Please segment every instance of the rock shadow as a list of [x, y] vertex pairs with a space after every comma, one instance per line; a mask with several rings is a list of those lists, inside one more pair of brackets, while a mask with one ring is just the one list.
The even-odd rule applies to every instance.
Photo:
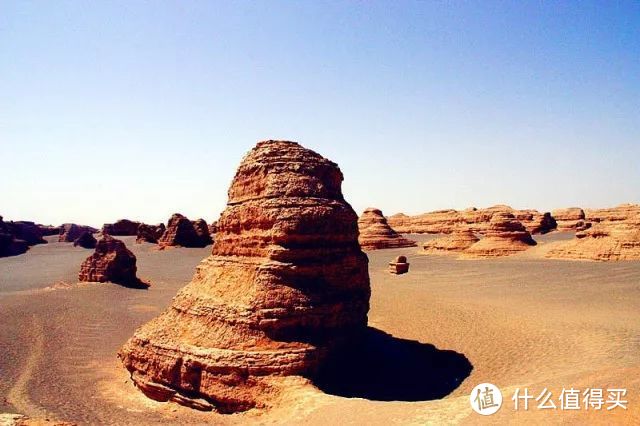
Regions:
[[380, 401], [423, 401], [443, 398], [457, 388], [471, 373], [473, 366], [464, 355], [454, 351], [437, 349], [434, 345], [421, 343], [417, 341], [396, 338], [380, 330], [369, 327], [360, 341], [338, 356], [329, 360], [313, 379], [314, 384], [325, 393], [343, 397], [354, 397]]

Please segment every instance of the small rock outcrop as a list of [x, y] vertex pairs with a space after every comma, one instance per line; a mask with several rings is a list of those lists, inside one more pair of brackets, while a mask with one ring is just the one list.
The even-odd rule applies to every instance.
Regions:
[[204, 247], [207, 245], [198, 234], [192, 222], [186, 217], [178, 213], [174, 213], [169, 220], [165, 231], [158, 241], [159, 246], [162, 248], [170, 246], [193, 247]]
[[38, 224], [37, 226], [38, 226], [41, 232], [42, 236], [46, 236], [59, 235], [60, 233], [61, 227], [59, 226], [47, 225]]
[[575, 231], [578, 222], [585, 220], [585, 213], [582, 208], [574, 207], [570, 208], [553, 210], [551, 214], [557, 223], [557, 230], [561, 232]]
[[138, 228], [137, 232], [136, 243], [141, 243], [146, 242], [154, 244], [157, 244], [159, 240], [164, 233], [166, 229], [163, 223], [156, 225], [150, 225], [141, 223]]
[[515, 218], [522, 223], [525, 227], [532, 235], [537, 234], [545, 234], [557, 229], [557, 223], [553, 216], [549, 212], [541, 213], [536, 210], [514, 210], [513, 213]]
[[71, 223], [66, 223], [68, 224], [63, 224], [60, 228], [60, 232], [58, 240], [60, 242], [73, 242], [81, 236], [84, 232], [95, 233], [99, 231], [94, 228], [89, 226], [79, 225]]
[[138, 231], [138, 227], [140, 226], [140, 222], [133, 221], [126, 219], [122, 219], [112, 224], [104, 224], [102, 230], [102, 234], [108, 234], [114, 236], [136, 236]]
[[397, 275], [407, 273], [409, 270], [409, 264], [405, 256], [399, 256], [389, 263], [389, 272]]
[[19, 255], [24, 253], [28, 250], [28, 246], [26, 241], [16, 239], [9, 225], [3, 221], [2, 215], [0, 217], [0, 257], [6, 257]]
[[6, 223], [11, 233], [14, 235], [15, 239], [25, 241], [28, 246], [31, 246], [39, 244], [45, 244], [48, 242], [43, 239], [43, 235], [40, 227], [33, 222], [25, 221], [12, 221]]
[[521, 223], [515, 219], [513, 214], [505, 212], [499, 212], [493, 215], [488, 228], [485, 232], [483, 238], [465, 250], [463, 256], [476, 257], [490, 257], [507, 256], [518, 252], [523, 251], [536, 244], [531, 235]]
[[104, 234], [102, 238], [97, 242], [94, 253], [87, 258], [82, 264], [79, 274], [79, 280], [82, 282], [110, 282], [120, 284], [129, 287], [143, 288], [149, 286], [137, 278], [136, 256], [126, 248], [125, 244], [120, 240], [114, 238], [108, 234]]
[[592, 260], [603, 261], [640, 260], [640, 215], [624, 220], [610, 220], [592, 224], [588, 222], [582, 225], [576, 233], [575, 238], [549, 251], [546, 256], [551, 258]]
[[212, 238], [212, 240], [217, 232], [217, 221], [215, 221], [208, 225], [209, 231], [209, 233]]
[[450, 234], [428, 241], [423, 244], [423, 253], [428, 254], [436, 254], [459, 253], [463, 252], [474, 244], [480, 240], [471, 230], [461, 227]]
[[379, 209], [373, 208], [367, 208], [363, 213], [358, 220], [359, 236], [359, 242], [361, 247], [365, 250], [371, 250], [391, 248], [410, 247], [417, 246], [416, 242], [405, 238], [396, 232], [388, 225], [387, 220]]
[[197, 235], [200, 240], [200, 245], [204, 247], [213, 243], [209, 229], [208, 225], [204, 219], [198, 219], [192, 222]]
[[87, 231], [86, 231], [81, 234], [81, 236], [76, 239], [73, 244], [75, 246], [79, 246], [83, 248], [90, 249], [92, 249], [96, 247], [97, 241], [93, 234]]
[[341, 191], [342, 173], [336, 164], [294, 142], [268, 141], [260, 143], [244, 157], [231, 184], [227, 206], [220, 218], [211, 256], [201, 262], [192, 281], [178, 293], [169, 309], [139, 329], [120, 351], [119, 355], [137, 387], [154, 400], [169, 400], [203, 410], [212, 409], [227, 413], [268, 406], [284, 376], [299, 375], [312, 377], [326, 359], [359, 336], [366, 329], [370, 292], [367, 257], [358, 244], [357, 215], [344, 199]]

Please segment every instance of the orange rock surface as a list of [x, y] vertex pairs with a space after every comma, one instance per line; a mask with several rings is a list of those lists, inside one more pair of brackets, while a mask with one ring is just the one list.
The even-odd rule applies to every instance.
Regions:
[[423, 244], [423, 253], [432, 254], [440, 254], [462, 252], [469, 248], [472, 245], [479, 241], [479, 239], [471, 230], [464, 228], [459, 228], [450, 234], [428, 241]]
[[551, 214], [557, 223], [557, 227], [558, 231], [574, 231], [579, 222], [585, 220], [585, 213], [582, 208], [573, 207], [569, 208], [553, 210]]
[[358, 239], [361, 247], [365, 250], [369, 250], [404, 247], [412, 247], [417, 245], [416, 242], [405, 238], [396, 232], [388, 225], [387, 220], [379, 209], [373, 208], [367, 208], [363, 213], [358, 220], [359, 237]]
[[531, 235], [520, 222], [516, 220], [513, 214], [506, 212], [499, 212], [494, 214], [486, 231], [483, 238], [471, 246], [465, 251], [464, 255], [471, 257], [493, 257], [510, 255], [527, 249], [536, 244]]
[[577, 232], [575, 238], [549, 251], [546, 257], [555, 258], [580, 259], [604, 261], [619, 260], [640, 260], [640, 215], [624, 220], [611, 220], [593, 224], [589, 227], [585, 227]]
[[231, 184], [227, 206], [220, 218], [211, 256], [201, 261], [191, 282], [178, 293], [169, 309], [137, 330], [119, 353], [135, 384], [149, 397], [163, 401], [170, 400], [200, 409], [215, 409], [227, 413], [268, 406], [275, 392], [274, 382], [278, 376], [313, 375], [326, 358], [366, 328], [370, 293], [367, 258], [358, 245], [357, 216], [340, 191], [343, 175], [336, 164], [294, 142], [266, 141], [260, 143], [244, 157]]

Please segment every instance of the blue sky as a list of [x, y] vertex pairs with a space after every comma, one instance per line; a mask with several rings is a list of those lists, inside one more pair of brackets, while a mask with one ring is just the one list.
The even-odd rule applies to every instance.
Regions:
[[640, 200], [640, 2], [546, 2], [532, 1], [382, 2], [266, 1], [260, 2], [0, 1], [0, 214], [7, 219], [30, 219], [46, 223], [77, 222], [98, 225], [124, 217], [153, 222], [165, 221], [176, 210], [194, 218], [216, 219], [226, 203], [228, 187], [241, 157], [259, 140], [275, 138], [295, 140], [337, 162], [345, 175], [344, 194], [358, 212], [371, 205], [389, 214], [507, 203], [517, 208], [551, 209], [564, 206], [602, 207]]

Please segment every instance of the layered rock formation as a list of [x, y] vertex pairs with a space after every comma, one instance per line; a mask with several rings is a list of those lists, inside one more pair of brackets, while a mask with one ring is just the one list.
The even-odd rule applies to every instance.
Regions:
[[517, 210], [505, 205], [497, 205], [488, 208], [478, 209], [474, 207], [460, 211], [450, 209], [431, 212], [415, 216], [408, 216], [402, 213], [394, 215], [388, 218], [389, 225], [397, 232], [408, 233], [448, 234], [460, 229], [465, 228], [475, 233], [483, 234], [488, 228], [493, 215], [497, 213], [511, 213], [522, 223], [529, 232], [535, 234], [539, 233], [544, 234], [556, 228], [556, 223], [550, 213], [541, 213], [535, 210]]
[[293, 142], [268, 141], [260, 143], [245, 156], [231, 184], [227, 207], [220, 218], [211, 256], [201, 262], [192, 281], [177, 294], [170, 309], [140, 328], [118, 353], [135, 383], [149, 397], [162, 401], [171, 400], [198, 408], [232, 412], [268, 406], [270, 397], [276, 390], [277, 376], [299, 375], [312, 376], [326, 357], [339, 350], [345, 342], [354, 340], [366, 327], [370, 293], [367, 260], [358, 243], [357, 216], [341, 193], [342, 174], [336, 164]]
[[531, 235], [521, 223], [515, 219], [513, 214], [506, 212], [499, 212], [493, 215], [488, 228], [485, 232], [483, 238], [465, 250], [464, 255], [471, 257], [493, 257], [510, 255], [527, 249], [536, 244]]
[[428, 241], [423, 244], [423, 253], [431, 254], [461, 253], [480, 240], [471, 230], [461, 227], [450, 234]]
[[569, 231], [574, 231], [579, 221], [584, 221], [585, 217], [585, 212], [581, 208], [573, 207], [569, 208], [553, 210], [551, 214], [557, 223], [557, 227], [558, 231], [564, 232]]
[[169, 220], [165, 231], [158, 241], [160, 247], [174, 246], [189, 247], [205, 247], [208, 243], [202, 239], [196, 230], [193, 223], [186, 217], [178, 213], [173, 214]]
[[623, 220], [607, 220], [587, 226], [588, 223], [576, 232], [575, 238], [549, 251], [546, 257], [555, 258], [596, 260], [600, 261], [635, 260], [640, 260], [640, 213], [637, 216]]
[[94, 253], [83, 262], [79, 274], [79, 280], [86, 282], [111, 282], [130, 287], [148, 287], [148, 285], [137, 278], [136, 273], [137, 273], [136, 258], [134, 254], [126, 248], [125, 244], [120, 240], [114, 238], [108, 234], [103, 234], [103, 237], [97, 242]]
[[418, 244], [414, 241], [410, 240], [403, 237], [392, 229], [388, 224], [386, 219], [380, 210], [375, 208], [367, 208], [363, 213], [358, 220], [359, 236], [359, 242], [361, 247], [365, 250], [369, 250], [404, 247], [412, 247]]
[[585, 209], [585, 221], [590, 222], [616, 222], [629, 220], [640, 214], [640, 204], [624, 204], [611, 208], [593, 209]]
[[79, 246], [83, 248], [92, 249], [96, 247], [97, 241], [95, 237], [94, 237], [92, 233], [86, 231], [84, 232], [83, 232], [81, 236], [76, 239], [73, 244], [75, 246]]
[[205, 246], [213, 243], [209, 228], [205, 220], [203, 219], [198, 219], [192, 222], [197, 235], [200, 240], [200, 245]]
[[514, 217], [523, 224], [527, 231], [533, 234], [545, 234], [554, 230], [557, 228], [557, 223], [554, 217], [549, 212], [541, 213], [536, 210], [513, 210]]
[[68, 224], [63, 224], [60, 228], [60, 232], [58, 240], [60, 242], [72, 242], [79, 238], [84, 232], [95, 233], [99, 230], [89, 226], [79, 225], [71, 223], [66, 223]]
[[208, 225], [210, 237], [211, 236], [213, 238], [217, 232], [217, 221], [215, 221]]
[[112, 224], [104, 224], [102, 230], [102, 234], [108, 234], [114, 236], [136, 236], [138, 231], [138, 227], [140, 226], [140, 222], [133, 221], [126, 219], [122, 219]]
[[152, 225], [141, 223], [138, 228], [137, 233], [136, 243], [141, 243], [146, 242], [156, 244], [161, 237], [164, 233], [166, 229], [164, 224]]

